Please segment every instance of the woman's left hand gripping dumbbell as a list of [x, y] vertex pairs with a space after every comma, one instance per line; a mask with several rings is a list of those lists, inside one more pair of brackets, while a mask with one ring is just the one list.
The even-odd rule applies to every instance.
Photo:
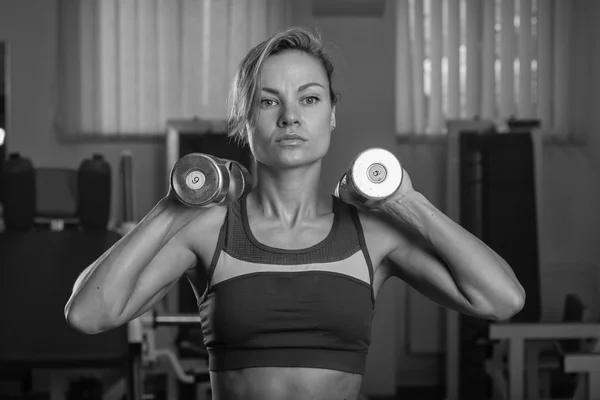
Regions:
[[345, 202], [363, 210], [376, 210], [382, 208], [385, 204], [401, 200], [402, 196], [414, 191], [410, 178], [396, 157], [390, 152], [381, 148], [370, 148], [359, 153], [354, 159], [336, 186], [333, 194]]
[[170, 192], [183, 204], [190, 207], [209, 207], [215, 205], [226, 205], [250, 192], [252, 188], [252, 182], [250, 174], [244, 166], [238, 162], [201, 153], [191, 153], [181, 158], [172, 169], [170, 179]]

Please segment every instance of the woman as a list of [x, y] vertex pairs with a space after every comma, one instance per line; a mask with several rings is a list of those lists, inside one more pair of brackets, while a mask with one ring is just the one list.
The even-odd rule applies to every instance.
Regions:
[[69, 324], [90, 335], [120, 326], [150, 309], [186, 271], [197, 268], [207, 277], [208, 288], [197, 288], [203, 330], [209, 358], [214, 399], [356, 399], [359, 395], [369, 341], [376, 296], [388, 277], [398, 277], [443, 306], [469, 315], [494, 320], [507, 319], [521, 309], [526, 295], [508, 264], [488, 247], [435, 208], [423, 195], [413, 189], [407, 173], [399, 190], [391, 198], [369, 209], [353, 204], [349, 194], [342, 190], [338, 197], [320, 191], [321, 160], [326, 155], [335, 123], [336, 97], [331, 85], [333, 68], [319, 40], [306, 30], [294, 28], [276, 35], [251, 50], [241, 64], [232, 89], [230, 116], [230, 133], [249, 145], [257, 163], [257, 183], [252, 193], [229, 205], [195, 209], [180, 205], [171, 191], [125, 236], [80, 276], [65, 310]]

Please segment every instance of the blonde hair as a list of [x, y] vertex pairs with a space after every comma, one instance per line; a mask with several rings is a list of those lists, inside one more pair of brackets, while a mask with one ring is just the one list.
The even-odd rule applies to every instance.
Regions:
[[332, 105], [337, 103], [338, 97], [334, 92], [332, 86], [332, 78], [334, 67], [319, 36], [315, 35], [305, 28], [293, 27], [281, 32], [262, 42], [250, 50], [240, 64], [232, 85], [229, 98], [228, 134], [242, 144], [246, 144], [248, 139], [248, 129], [253, 125], [255, 116], [253, 112], [253, 107], [259, 84], [259, 75], [262, 64], [269, 56], [286, 51], [300, 51], [311, 55], [320, 61], [324, 68], [329, 82], [329, 92]]

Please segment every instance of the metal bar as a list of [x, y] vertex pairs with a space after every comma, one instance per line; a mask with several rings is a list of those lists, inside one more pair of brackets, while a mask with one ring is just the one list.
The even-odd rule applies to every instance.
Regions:
[[164, 314], [162, 315], [154, 315], [144, 318], [144, 322], [147, 324], [160, 325], [175, 325], [198, 324], [201, 322], [200, 316], [195, 314]]
[[490, 325], [490, 330], [489, 337], [492, 339], [510, 339], [517, 338], [534, 340], [543, 339], [557, 339], [580, 338], [595, 338], [600, 337], [600, 323], [495, 323]]
[[600, 353], [590, 353], [586, 354], [569, 354], [565, 356], [564, 363], [566, 372], [585, 372], [600, 371]]

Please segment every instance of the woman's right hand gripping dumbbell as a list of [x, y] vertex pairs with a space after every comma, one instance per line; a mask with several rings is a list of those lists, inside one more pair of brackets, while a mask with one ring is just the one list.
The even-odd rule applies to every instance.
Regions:
[[71, 296], [65, 307], [65, 317], [70, 325], [81, 332], [93, 334], [116, 328], [136, 318], [152, 308], [186, 272], [200, 265], [209, 266], [218, 241], [219, 232], [224, 220], [228, 203], [251, 190], [250, 175], [240, 163], [196, 153], [184, 157], [173, 167], [168, 192], [137, 224], [114, 245], [82, 272], [75, 283]]
[[251, 176], [245, 167], [238, 162], [201, 153], [191, 153], [181, 158], [172, 169], [170, 177], [170, 189], [180, 202], [191, 207], [208, 207], [214, 205], [226, 205], [250, 192], [252, 188]]

